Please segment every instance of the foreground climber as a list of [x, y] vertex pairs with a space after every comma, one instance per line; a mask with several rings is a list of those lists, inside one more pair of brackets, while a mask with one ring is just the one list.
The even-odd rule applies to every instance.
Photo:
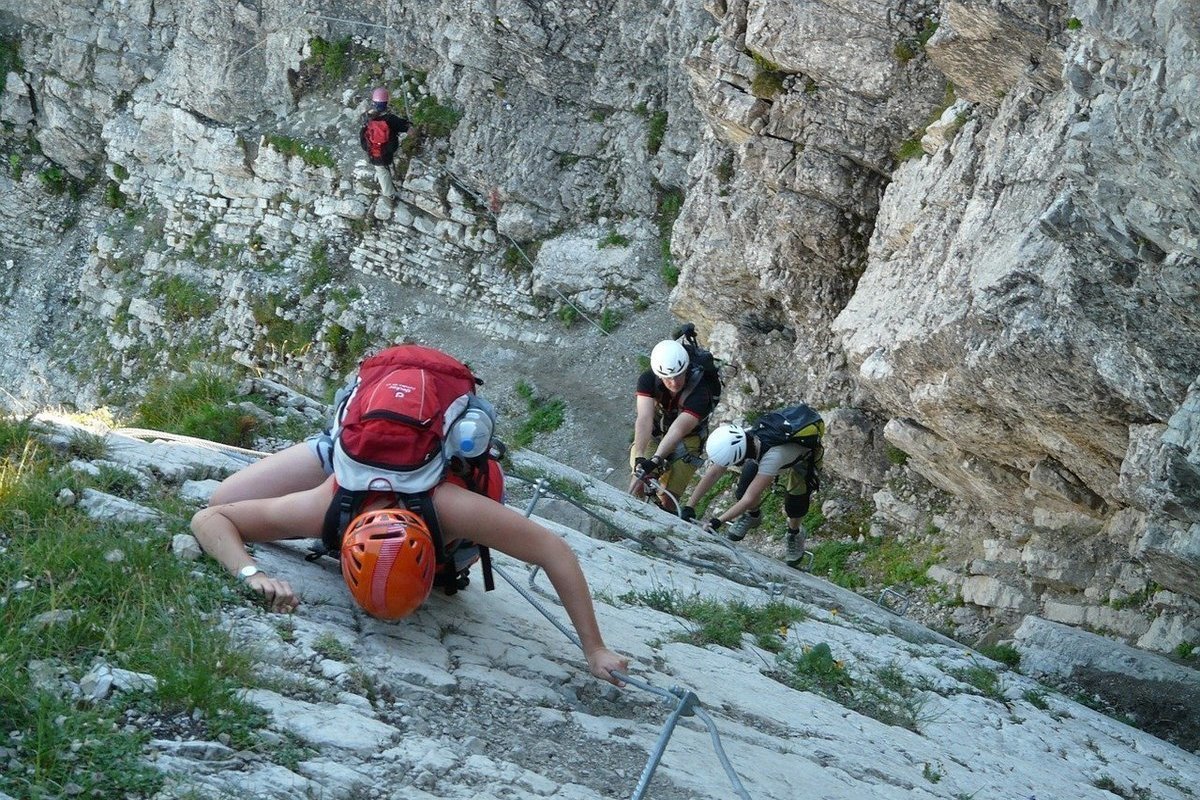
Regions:
[[802, 520], [809, 510], [812, 493], [819, 488], [819, 474], [824, 452], [821, 438], [824, 432], [824, 424], [819, 415], [805, 404], [762, 415], [752, 429], [730, 424], [719, 425], [707, 438], [706, 451], [711, 463], [690, 496], [687, 507], [692, 509], [729, 469], [740, 467], [741, 473], [735, 493], [736, 502], [724, 512], [711, 517], [704, 526], [714, 532], [733, 519], [726, 536], [734, 542], [743, 539], [748, 531], [761, 525], [761, 506], [767, 491], [779, 476], [783, 476], [786, 494], [784, 508], [787, 519], [785, 562], [795, 567], [804, 557], [805, 536]]
[[390, 210], [395, 196], [395, 189], [392, 172], [395, 154], [398, 148], [400, 135], [409, 131], [409, 121], [389, 111], [390, 93], [381, 86], [373, 90], [371, 108], [365, 113], [360, 131], [360, 144], [374, 168], [381, 192], [380, 205], [376, 213]]
[[[246, 543], [302, 538], [329, 538], [329, 521], [339, 518], [339, 498], [358, 493], [363, 501], [362, 507], [345, 507], [354, 518], [336, 526], [346, 583], [358, 603], [370, 613], [392, 620], [418, 607], [433, 587], [437, 538], [449, 543], [469, 538], [477, 545], [491, 547], [545, 570], [578, 634], [592, 675], [622, 686], [612, 672], [625, 670], [628, 662], [606, 647], [596, 620], [587, 581], [573, 552], [562, 539], [499, 502], [503, 480], [497, 463], [486, 454], [492, 427], [480, 416], [480, 430], [469, 438], [460, 430], [477, 409], [491, 409], [473, 394], [474, 379], [465, 366], [430, 348], [399, 345], [362, 362], [358, 379], [338, 404], [334, 431], [275, 454], [230, 477], [213, 493], [212, 504], [192, 517], [192, 530], [205, 551], [267, 600], [272, 611], [294, 612], [300, 602], [288, 581], [262, 572], [246, 549]], [[376, 469], [380, 453], [399, 453], [432, 434], [436, 447], [418, 468]], [[409, 436], [395, 426], [382, 430], [381, 409], [398, 416], [419, 407], [426, 422]], [[454, 387], [443, 371], [447, 364], [458, 371]]]
[[[702, 460], [699, 454], [707, 431], [707, 420], [719, 395], [719, 383], [715, 388], [701, 367], [693, 364], [688, 349], [674, 338], [657, 343], [650, 354], [650, 367], [638, 377], [635, 394], [635, 420], [633, 442], [630, 453], [631, 478], [629, 492], [639, 498], [646, 493], [645, 478], [657, 477], [661, 485], [675, 498], [680, 498]], [[660, 505], [673, 513], [680, 512], [669, 500], [659, 498]]]

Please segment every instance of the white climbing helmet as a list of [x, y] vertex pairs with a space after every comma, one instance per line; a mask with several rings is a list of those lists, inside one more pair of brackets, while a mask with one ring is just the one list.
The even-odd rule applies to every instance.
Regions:
[[745, 430], [737, 425], [726, 423], [711, 431], [706, 441], [706, 453], [708, 457], [714, 464], [726, 468], [740, 463], [746, 458], [748, 446], [748, 438]]
[[674, 340], [662, 340], [653, 349], [650, 356], [651, 369], [659, 378], [671, 378], [681, 375], [689, 367], [689, 357], [685, 348], [678, 342]]

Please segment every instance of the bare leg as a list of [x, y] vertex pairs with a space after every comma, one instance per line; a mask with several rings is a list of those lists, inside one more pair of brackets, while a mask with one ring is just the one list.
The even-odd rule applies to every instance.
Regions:
[[214, 492], [210, 500], [212, 506], [252, 499], [276, 497], [312, 488], [324, 482], [326, 475], [319, 460], [307, 443], [299, 443], [248, 466], [225, 479]]

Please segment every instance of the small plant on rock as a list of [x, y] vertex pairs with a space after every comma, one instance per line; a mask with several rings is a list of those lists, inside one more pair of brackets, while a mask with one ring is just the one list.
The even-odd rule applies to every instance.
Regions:
[[513, 437], [513, 444], [518, 447], [525, 447], [532, 443], [537, 434], [554, 432], [565, 422], [565, 402], [558, 398], [545, 399], [536, 395], [533, 388], [527, 382], [519, 381], [514, 388], [527, 405], [528, 415], [518, 428]]

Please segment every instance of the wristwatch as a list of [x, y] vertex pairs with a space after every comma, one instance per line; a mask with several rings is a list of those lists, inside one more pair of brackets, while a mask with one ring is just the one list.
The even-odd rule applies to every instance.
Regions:
[[256, 565], [250, 564], [240, 569], [238, 573], [239, 580], [248, 581], [248, 579], [257, 574], [263, 573], [262, 569]]

